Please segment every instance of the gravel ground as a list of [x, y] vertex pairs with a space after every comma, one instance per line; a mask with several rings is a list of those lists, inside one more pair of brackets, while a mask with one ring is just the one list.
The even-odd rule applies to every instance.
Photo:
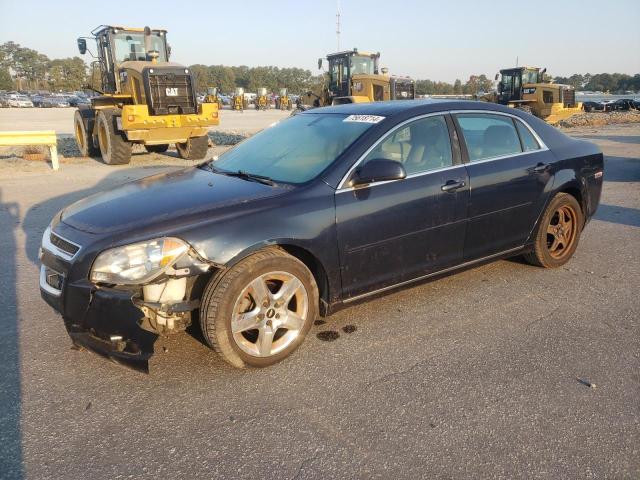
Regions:
[[591, 112], [574, 115], [566, 119], [559, 122], [559, 126], [563, 128], [588, 127], [601, 127], [606, 125], [640, 123], [640, 111], [635, 110], [631, 110], [626, 112], [620, 112], [616, 111], [612, 112]]
[[640, 126], [613, 126], [595, 129], [573, 128], [570, 134], [599, 143], [607, 155], [603, 201], [595, 219], [587, 226], [575, 258], [562, 269], [547, 271], [515, 261], [501, 261], [355, 305], [314, 326], [302, 348], [291, 358], [269, 369], [240, 371], [227, 366], [195, 336], [181, 335], [159, 340], [149, 376], [121, 368], [89, 353], [73, 351], [60, 318], [39, 298], [37, 252], [42, 232], [55, 212], [74, 200], [134, 178], [182, 166], [184, 162], [171, 156], [136, 155], [130, 167], [108, 167], [94, 160], [71, 159], [54, 175], [45, 164], [0, 157], [0, 200], [0, 289], [0, 478], [69, 479], [176, 478], [408, 478], [640, 478], [640, 275]]

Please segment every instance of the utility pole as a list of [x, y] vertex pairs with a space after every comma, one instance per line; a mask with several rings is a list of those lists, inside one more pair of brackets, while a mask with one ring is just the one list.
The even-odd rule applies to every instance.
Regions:
[[337, 6], [336, 21], [336, 25], [337, 45], [337, 51], [340, 51], [340, 32], [341, 34], [340, 25], [340, 0], [337, 0]]

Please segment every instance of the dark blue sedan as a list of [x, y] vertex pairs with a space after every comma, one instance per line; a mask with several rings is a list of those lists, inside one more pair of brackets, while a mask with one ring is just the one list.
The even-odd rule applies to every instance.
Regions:
[[288, 356], [302, 343], [314, 320], [350, 303], [386, 291], [496, 259], [519, 255], [540, 267], [559, 267], [569, 260], [577, 248], [581, 232], [598, 207], [603, 179], [603, 155], [593, 143], [572, 139], [528, 113], [488, 103], [407, 101], [345, 105], [311, 110], [278, 123], [236, 146], [218, 159], [177, 172], [149, 177], [79, 201], [56, 215], [42, 239], [40, 288], [43, 298], [61, 314], [74, 344], [92, 349], [112, 359], [145, 370], [157, 335], [183, 331], [192, 323], [199, 324], [207, 342], [229, 363], [237, 367], [270, 365]]

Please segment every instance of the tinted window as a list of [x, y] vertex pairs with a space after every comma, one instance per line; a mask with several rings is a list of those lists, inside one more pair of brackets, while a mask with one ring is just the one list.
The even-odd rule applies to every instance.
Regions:
[[519, 121], [515, 121], [518, 132], [519, 133], [522, 145], [524, 151], [530, 151], [539, 150], [540, 146], [535, 138], [531, 132], [523, 123]]
[[414, 121], [392, 132], [368, 154], [363, 163], [373, 159], [388, 159], [403, 162], [407, 175], [445, 167], [453, 165], [450, 138], [445, 118], [441, 116], [433, 116]]
[[461, 128], [468, 151], [470, 161], [472, 162], [505, 155], [521, 153], [522, 152], [519, 138], [511, 117], [487, 114], [458, 114], [457, 119]]
[[242, 171], [252, 174], [267, 176], [277, 181], [292, 183], [303, 183], [315, 177], [327, 167], [372, 124], [359, 121], [353, 121], [345, 115], [327, 114], [300, 114], [285, 120], [247, 139], [222, 155], [212, 164], [216, 169], [233, 172]]

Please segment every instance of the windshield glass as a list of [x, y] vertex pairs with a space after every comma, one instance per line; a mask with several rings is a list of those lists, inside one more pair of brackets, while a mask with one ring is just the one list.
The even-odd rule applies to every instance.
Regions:
[[373, 75], [375, 66], [374, 61], [371, 57], [365, 56], [360, 56], [354, 55], [351, 59], [351, 74], [368, 74]]
[[538, 83], [538, 74], [537, 70], [524, 70], [522, 74], [522, 83], [525, 84], [529, 84]]
[[[114, 41], [115, 61], [119, 63], [126, 61], [148, 61], [147, 53], [145, 49], [145, 35], [141, 32], [120, 32], [114, 35]], [[167, 62], [164, 36], [152, 32], [151, 37], [151, 50], [155, 50], [159, 52], [158, 62]]]
[[346, 115], [326, 114], [299, 114], [275, 125], [247, 139], [209, 164], [219, 170], [229, 172], [245, 172], [249, 174], [267, 176], [277, 182], [294, 183], [303, 183], [314, 178], [333, 162], [338, 156], [373, 124], [349, 120]]

